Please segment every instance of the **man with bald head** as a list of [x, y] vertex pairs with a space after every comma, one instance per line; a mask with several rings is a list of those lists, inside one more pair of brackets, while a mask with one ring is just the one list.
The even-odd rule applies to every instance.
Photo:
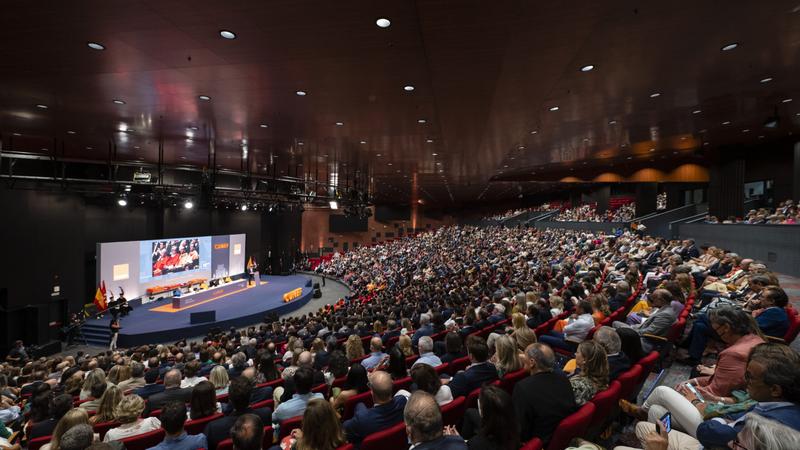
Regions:
[[354, 416], [344, 422], [344, 429], [348, 441], [358, 448], [362, 440], [367, 436], [378, 431], [387, 429], [403, 420], [403, 412], [407, 399], [402, 395], [392, 395], [393, 389], [391, 376], [386, 371], [375, 371], [369, 376], [374, 407], [368, 408], [362, 403], [356, 404]]
[[[323, 372], [313, 367], [314, 358], [309, 351], [302, 351], [298, 357], [297, 364], [297, 368], [306, 367], [313, 370], [313, 382], [312, 387], [315, 387], [325, 383], [325, 378]], [[289, 401], [296, 392], [293, 378], [285, 379], [284, 386], [284, 390], [280, 398], [280, 402]]]
[[466, 442], [458, 435], [443, 435], [443, 422], [441, 412], [435, 398], [430, 394], [420, 389], [413, 393], [408, 401], [404, 410], [404, 419], [407, 434], [414, 450], [464, 450], [468, 448]]
[[150, 396], [146, 404], [145, 415], [149, 415], [152, 411], [161, 409], [168, 402], [177, 400], [185, 402], [189, 402], [193, 388], [181, 388], [182, 374], [178, 369], [173, 369], [166, 372], [164, 379], [164, 391]]
[[369, 370], [375, 367], [386, 355], [382, 350], [382, 339], [379, 337], [373, 337], [370, 342], [370, 349], [371, 353], [368, 357], [361, 361], [362, 367], [363, 365], [365, 369]]
[[516, 384], [513, 391], [513, 403], [521, 434], [521, 441], [525, 442], [535, 437], [539, 438], [546, 444], [560, 421], [577, 409], [572, 387], [569, 381], [563, 374], [555, 372], [555, 356], [553, 350], [545, 344], [540, 343], [529, 344], [525, 351], [526, 367], [529, 367], [530, 375]]

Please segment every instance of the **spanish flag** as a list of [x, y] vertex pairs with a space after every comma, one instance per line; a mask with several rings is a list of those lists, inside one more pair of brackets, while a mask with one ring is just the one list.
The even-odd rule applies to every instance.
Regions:
[[252, 257], [252, 256], [248, 259], [247, 268], [252, 268], [254, 265], [254, 261]]
[[93, 302], [97, 308], [101, 312], [107, 310], [107, 305], [105, 296], [103, 292], [102, 287], [98, 287]]

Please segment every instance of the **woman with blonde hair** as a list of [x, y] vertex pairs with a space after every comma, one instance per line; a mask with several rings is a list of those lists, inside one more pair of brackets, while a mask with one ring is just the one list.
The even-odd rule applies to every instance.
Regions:
[[95, 424], [113, 421], [115, 417], [114, 414], [114, 409], [118, 403], [122, 400], [123, 394], [120, 388], [116, 386], [112, 386], [107, 388], [101, 397], [97, 413], [89, 419], [89, 424]]
[[66, 431], [75, 426], [82, 424], [89, 424], [89, 418], [87, 413], [84, 409], [78, 408], [73, 408], [66, 413], [58, 422], [51, 436], [51, 441], [40, 448], [43, 450], [60, 450], [60, 441]]
[[524, 353], [525, 350], [529, 345], [537, 342], [537, 338], [535, 333], [531, 329], [527, 328], [522, 328], [514, 331], [512, 336], [515, 341], [517, 349], [520, 353]]
[[582, 341], [578, 346], [576, 353], [576, 364], [580, 372], [569, 379], [572, 386], [575, 397], [576, 404], [580, 406], [592, 399], [596, 393], [608, 388], [608, 363], [606, 351], [601, 344], [593, 340]]
[[309, 401], [303, 415], [302, 429], [294, 429], [284, 441], [294, 441], [293, 445], [289, 444], [293, 450], [334, 450], [346, 442], [340, 420], [331, 404], [321, 399], [314, 399]]
[[524, 328], [527, 328], [526, 320], [525, 316], [521, 313], [519, 312], [515, 312], [512, 316], [512, 327], [516, 330]]
[[363, 357], [365, 353], [361, 339], [357, 335], [353, 334], [348, 337], [345, 345], [346, 355], [349, 360], [352, 361]]
[[397, 345], [400, 350], [401, 350], [402, 354], [406, 357], [412, 356], [414, 353], [412, 348], [411, 339], [408, 335], [401, 335], [398, 340]]
[[494, 363], [497, 369], [500, 378], [507, 374], [519, 370], [523, 365], [514, 341], [509, 335], [502, 335], [495, 339], [494, 347], [495, 345]]
[[229, 376], [227, 371], [223, 366], [217, 365], [211, 371], [209, 376], [209, 380], [214, 386], [217, 396], [227, 394], [230, 383]]
[[549, 297], [550, 309], [551, 315], [554, 317], [562, 313], [564, 309], [564, 299], [557, 295], [552, 295]]
[[603, 321], [606, 317], [610, 316], [611, 312], [607, 301], [604, 295], [600, 294], [593, 294], [589, 296], [592, 309], [592, 317], [594, 321], [595, 325], [597, 325]]
[[145, 402], [140, 396], [133, 394], [124, 397], [116, 406], [114, 410], [115, 419], [122, 424], [118, 427], [110, 429], [106, 434], [103, 440], [105, 442], [115, 441], [142, 434], [159, 429], [161, 426], [160, 420], [155, 417], [142, 418], [140, 417], [145, 408]]
[[92, 387], [93, 386], [101, 384], [108, 384], [104, 371], [102, 369], [96, 368], [89, 372], [85, 379], [81, 390], [79, 396], [79, 400], [85, 400], [91, 397]]

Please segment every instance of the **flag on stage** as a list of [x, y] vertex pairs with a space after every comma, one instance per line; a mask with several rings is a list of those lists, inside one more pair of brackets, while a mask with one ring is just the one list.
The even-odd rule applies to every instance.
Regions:
[[254, 266], [254, 262], [252, 256], [248, 258], [247, 268], [252, 268]]
[[97, 290], [93, 302], [97, 308], [101, 312], [107, 310], [106, 298], [103, 292], [102, 285]]

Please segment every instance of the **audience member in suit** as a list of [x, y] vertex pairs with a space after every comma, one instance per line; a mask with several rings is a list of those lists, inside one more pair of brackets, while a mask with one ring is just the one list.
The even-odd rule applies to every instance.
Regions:
[[231, 357], [231, 367], [229, 370], [229, 377], [232, 379], [237, 377], [241, 375], [241, 374], [247, 366], [247, 357], [243, 352], [238, 352]]
[[[304, 351], [299, 356], [297, 362], [298, 368], [303, 367], [307, 367], [313, 370], [313, 381], [312, 387], [315, 387], [325, 383], [324, 373], [319, 370], [313, 369], [313, 357], [310, 352]], [[281, 394], [280, 401], [282, 403], [291, 399], [296, 392], [293, 376], [285, 380], [283, 388], [283, 393]]]
[[611, 327], [603, 326], [598, 329], [592, 338], [599, 343], [606, 351], [608, 363], [608, 374], [609, 382], [614, 380], [620, 375], [629, 369], [632, 365], [630, 360], [621, 350], [621, 339], [615, 330]]
[[[675, 322], [677, 318], [674, 310], [671, 306], [672, 298], [672, 294], [668, 291], [664, 289], [656, 289], [653, 293], [649, 294], [647, 300], [651, 307], [656, 308], [656, 311], [640, 324], [635, 326], [629, 325], [623, 322], [616, 321], [612, 324], [616, 328], [633, 328], [641, 337], [648, 334], [663, 337], [667, 335], [671, 327]], [[653, 350], [652, 344], [643, 337], [642, 340], [642, 348], [647, 353]]]
[[434, 334], [432, 326], [430, 322], [431, 319], [429, 314], [424, 313], [420, 315], [419, 320], [420, 326], [414, 333], [412, 337], [412, 346], [417, 347], [419, 339], [424, 336], [430, 336]]
[[631, 288], [627, 281], [622, 280], [622, 281], [617, 282], [615, 289], [616, 292], [614, 296], [610, 298], [609, 303], [609, 309], [613, 312], [625, 305], [629, 296], [631, 295]]
[[28, 440], [46, 436], [51, 436], [58, 422], [73, 406], [73, 397], [68, 394], [62, 394], [52, 398], [50, 405], [50, 411], [51, 417], [42, 421], [34, 423], [28, 427], [26, 434]]
[[467, 444], [459, 435], [444, 435], [443, 430], [443, 420], [438, 404], [432, 395], [423, 391], [416, 391], [411, 395], [404, 409], [404, 419], [407, 435], [414, 450], [468, 450]]
[[155, 368], [147, 371], [144, 376], [146, 384], [139, 388], [135, 389], [133, 393], [141, 397], [146, 400], [152, 395], [160, 393], [165, 390], [165, 385], [157, 383], [159, 375], [159, 370]]
[[466, 356], [463, 346], [462, 338], [455, 332], [449, 332], [445, 338], [445, 353], [439, 357], [442, 363], [449, 363], [456, 359]]
[[519, 422], [520, 438], [523, 443], [535, 437], [539, 438], [546, 443], [561, 420], [576, 410], [576, 405], [572, 387], [568, 379], [562, 374], [554, 372], [555, 364], [555, 356], [553, 350], [547, 345], [540, 343], [535, 343], [528, 346], [525, 351], [530, 369], [530, 376], [520, 381], [515, 385], [512, 396], [515, 414]]
[[190, 401], [192, 389], [188, 388], [183, 389], [180, 387], [182, 378], [181, 372], [176, 369], [172, 369], [165, 374], [164, 381], [164, 391], [156, 394], [153, 394], [148, 398], [144, 416], [148, 416], [153, 411], [161, 409], [167, 402], [177, 400], [185, 402]]
[[388, 341], [392, 338], [400, 336], [401, 329], [397, 326], [397, 321], [391, 318], [387, 323], [387, 331], [382, 336], [382, 341], [385, 348]]
[[492, 363], [488, 361], [488, 347], [485, 340], [476, 336], [469, 336], [467, 339], [467, 348], [468, 354], [472, 363], [465, 371], [457, 373], [448, 383], [454, 398], [468, 395], [470, 392], [486, 383], [496, 380], [498, 377], [497, 369]]
[[208, 450], [215, 450], [218, 444], [231, 436], [231, 427], [239, 417], [245, 414], [254, 414], [261, 418], [262, 423], [271, 423], [271, 418], [272, 412], [269, 408], [251, 409], [249, 403], [252, 392], [253, 386], [251, 381], [244, 377], [239, 377], [232, 380], [229, 390], [229, 402], [233, 407], [233, 411], [223, 417], [213, 421], [206, 425], [204, 432], [207, 438], [208, 444]]
[[333, 346], [329, 343], [327, 344], [320, 338], [315, 338], [312, 342], [312, 349], [314, 362], [313, 365], [314, 369], [318, 370], [322, 370], [328, 366], [330, 359], [331, 352], [335, 349], [335, 339], [333, 339]]
[[400, 394], [392, 396], [393, 388], [391, 376], [386, 371], [376, 371], [370, 376], [371, 390], [374, 404], [373, 408], [368, 408], [362, 403], [358, 403], [355, 408], [354, 416], [343, 423], [344, 429], [348, 442], [353, 443], [357, 448], [365, 437], [376, 432], [387, 429], [403, 420], [403, 410], [407, 401], [406, 397]]

